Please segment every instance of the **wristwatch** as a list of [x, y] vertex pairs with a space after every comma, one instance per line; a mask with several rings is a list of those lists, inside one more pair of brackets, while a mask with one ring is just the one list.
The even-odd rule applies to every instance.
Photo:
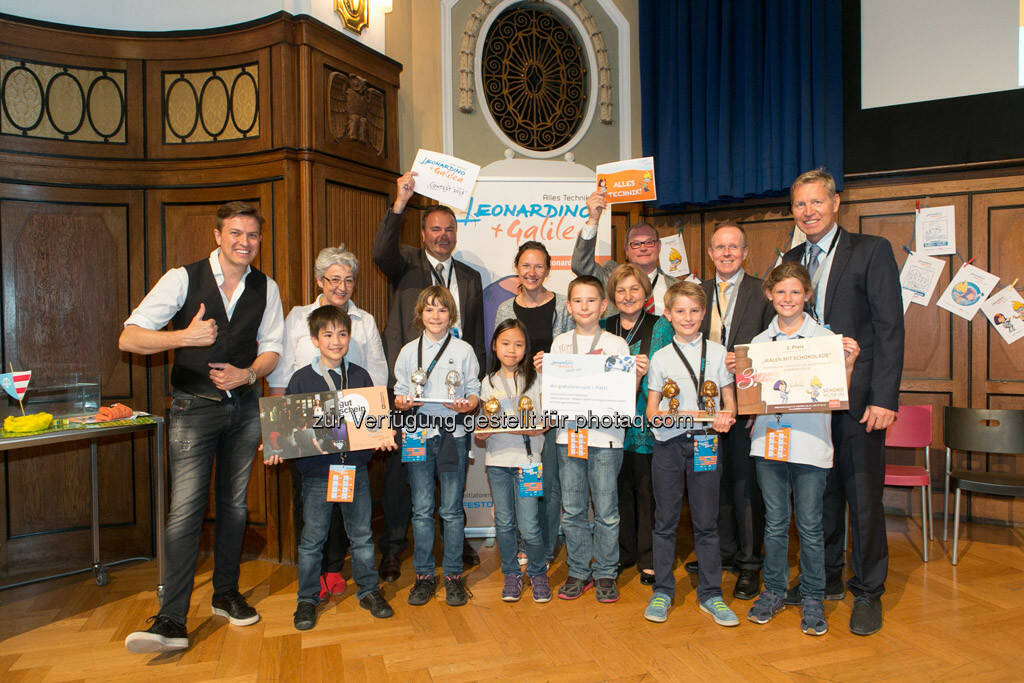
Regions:
[[253, 385], [256, 381], [257, 377], [255, 371], [250, 366], [247, 370], [249, 376], [248, 381], [248, 385]]

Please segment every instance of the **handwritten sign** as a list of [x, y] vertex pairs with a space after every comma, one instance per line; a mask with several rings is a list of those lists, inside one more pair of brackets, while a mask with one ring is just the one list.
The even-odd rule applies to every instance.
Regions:
[[460, 211], [466, 211], [481, 167], [449, 155], [419, 149], [411, 170], [416, 173], [415, 184], [415, 191], [423, 196], [430, 198]]
[[598, 190], [605, 189], [608, 204], [627, 202], [656, 200], [657, 196], [654, 175], [654, 157], [644, 157], [635, 159], [621, 161], [598, 165], [596, 168], [598, 184]]

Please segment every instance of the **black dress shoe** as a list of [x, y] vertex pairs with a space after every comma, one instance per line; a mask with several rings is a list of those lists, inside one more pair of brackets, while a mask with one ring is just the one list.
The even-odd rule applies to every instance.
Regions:
[[[845, 599], [845, 585], [841, 576], [828, 577], [826, 581], [825, 594], [825, 600], [837, 601]], [[787, 592], [785, 598], [785, 605], [800, 605], [802, 600], [800, 589], [800, 583], [796, 582]]]
[[655, 585], [655, 574], [642, 571], [640, 573], [640, 580], [641, 584], [646, 585]]
[[848, 626], [852, 634], [864, 636], [870, 635], [880, 631], [882, 624], [882, 608], [880, 599], [856, 596], [853, 609]]
[[472, 547], [467, 539], [464, 540], [463, 553], [463, 562], [464, 570], [480, 564], [480, 558], [476, 550]]
[[760, 574], [759, 570], [741, 570], [736, 584], [734, 590], [734, 597], [743, 600], [749, 600], [758, 596], [760, 592]]
[[[698, 562], [695, 560], [686, 562], [684, 566], [686, 571], [691, 574], [698, 574], [699, 570], [698, 566]], [[722, 570], [735, 574], [737, 571], [733, 563], [724, 561], [722, 563]]]
[[378, 572], [380, 580], [391, 583], [396, 581], [400, 576], [401, 566], [399, 558], [396, 554], [389, 553], [382, 556]]

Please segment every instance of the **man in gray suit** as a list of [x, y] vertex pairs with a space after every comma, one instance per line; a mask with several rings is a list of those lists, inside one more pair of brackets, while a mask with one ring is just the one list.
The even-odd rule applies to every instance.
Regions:
[[[655, 229], [648, 223], [642, 222], [629, 227], [625, 236], [625, 253], [627, 261], [635, 265], [648, 276], [652, 284], [652, 296], [648, 301], [645, 308], [659, 316], [663, 311], [665, 290], [678, 280], [659, 269], [660, 239]], [[589, 214], [585, 225], [576, 241], [571, 263], [572, 272], [578, 276], [589, 275], [597, 277], [604, 286], [610, 274], [619, 264], [612, 259], [599, 264], [595, 259], [597, 227], [600, 216], [607, 205], [605, 193], [599, 190], [589, 196], [587, 202]]]

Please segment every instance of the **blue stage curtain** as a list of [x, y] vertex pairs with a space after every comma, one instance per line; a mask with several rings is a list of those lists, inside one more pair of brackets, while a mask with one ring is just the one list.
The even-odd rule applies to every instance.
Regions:
[[843, 159], [841, 0], [642, 0], [639, 4], [639, 20], [643, 155], [654, 156], [659, 207], [670, 208], [689, 203], [702, 204], [785, 192], [797, 174], [823, 165], [842, 183]]

